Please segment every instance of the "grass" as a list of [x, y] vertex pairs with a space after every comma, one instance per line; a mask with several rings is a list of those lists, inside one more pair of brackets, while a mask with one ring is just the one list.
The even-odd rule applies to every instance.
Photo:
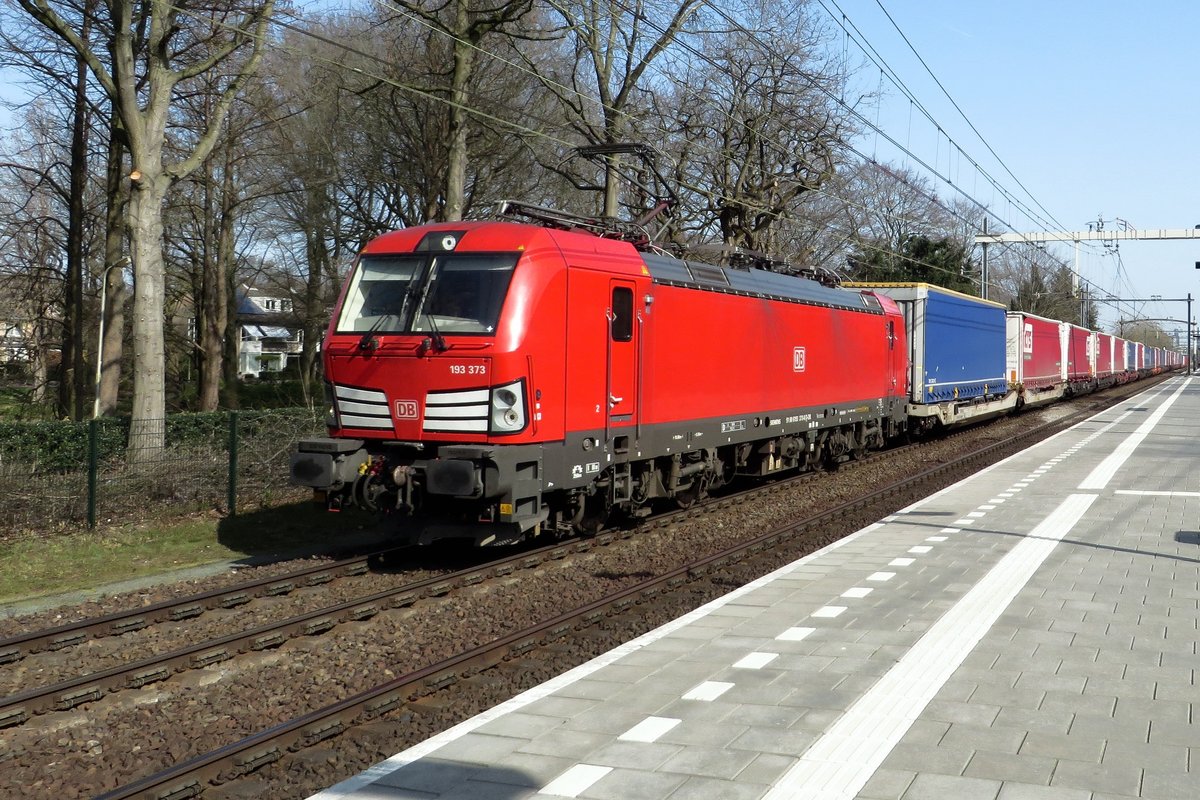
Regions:
[[206, 517], [122, 526], [76, 534], [13, 541], [0, 544], [0, 603], [32, 599], [71, 591], [95, 589], [111, 583], [161, 574], [180, 569], [256, 556], [307, 554], [318, 552], [373, 527], [372, 518], [349, 511], [339, 515], [325, 514], [306, 501], [222, 519]]

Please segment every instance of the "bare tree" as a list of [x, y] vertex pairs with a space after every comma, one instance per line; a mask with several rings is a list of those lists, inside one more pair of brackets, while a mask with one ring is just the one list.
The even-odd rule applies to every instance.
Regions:
[[[131, 165], [129, 215], [135, 285], [133, 306], [135, 366], [131, 437], [137, 437], [143, 453], [152, 454], [163, 446], [165, 407], [165, 268], [163, 254], [163, 203], [170, 186], [196, 169], [213, 148], [228, 109], [258, 65], [275, 0], [253, 0], [239, 8], [185, 2], [112, 0], [100, 10], [111, 36], [103, 52], [84, 36], [75, 8], [48, 0], [15, 0], [30, 17], [75, 49], [116, 109], [128, 138]], [[207, 126], [178, 160], [167, 160], [166, 145], [172, 105], [194, 80], [211, 72], [221, 76], [221, 93]]]
[[1009, 308], [1053, 319], [1079, 323], [1081, 308], [1075, 284], [1075, 277], [1069, 267], [1045, 249], [1026, 245], [1010, 245], [994, 249], [991, 260], [992, 283], [996, 288], [995, 299], [1007, 299]]
[[3, 163], [0, 172], [0, 273], [4, 280], [6, 319], [22, 328], [28, 341], [34, 387], [33, 399], [40, 404], [51, 400], [51, 376], [62, 379], [65, 283], [67, 274], [67, 210], [70, 204], [66, 162], [69, 146], [61, 137], [61, 119], [50, 115], [44, 104], [34, 103], [21, 113], [21, 125], [10, 143], [15, 153], [13, 160]]
[[696, 209], [690, 226], [703, 233], [713, 230], [723, 244], [780, 255], [781, 223], [795, 217], [802, 197], [829, 181], [845, 159], [845, 142], [855, 131], [847, 102], [842, 100], [848, 76], [823, 57], [825, 32], [809, 17], [805, 3], [789, 6], [753, 2], [743, 12], [745, 24], [729, 16], [730, 31], [709, 35], [701, 52], [674, 81], [673, 108], [665, 115], [664, 128], [677, 132], [673, 144], [679, 157], [681, 181]]
[[[635, 130], [635, 118], [651, 105], [641, 93], [647, 91], [648, 70], [679, 37], [687, 33], [703, 0], [639, 0], [626, 4], [594, 0], [554, 0], [550, 4], [563, 23], [568, 41], [565, 66], [553, 61], [543, 64], [533, 64], [548, 90], [557, 98], [570, 125], [585, 143], [599, 145], [619, 144]], [[620, 156], [612, 155], [607, 158], [604, 182], [603, 215], [616, 218], [620, 206]]]
[[[196, 408], [201, 411], [216, 411], [224, 397], [228, 407], [235, 407], [237, 370], [226, 371], [226, 342], [236, 318], [237, 300], [235, 285], [240, 245], [247, 245], [242, 236], [264, 194], [276, 192], [276, 187], [262, 185], [263, 163], [274, 158], [264, 132], [271, 126], [270, 109], [264, 119], [262, 112], [268, 105], [255, 99], [261, 85], [249, 86], [227, 116], [227, 122], [212, 152], [190, 176], [180, 182], [170, 207], [167, 240], [181, 283], [189, 289], [189, 303], [195, 331], [188, 354], [195, 363], [197, 378]], [[177, 116], [180, 128], [202, 131], [220, 98], [220, 87], [203, 78], [197, 82], [202, 88], [180, 102]]]
[[440, 35], [451, 53], [448, 86], [439, 86], [437, 91], [445, 97], [447, 106], [446, 169], [442, 185], [443, 207], [441, 218], [449, 221], [462, 220], [465, 209], [465, 187], [467, 178], [469, 113], [473, 101], [471, 85], [478, 52], [485, 41], [494, 34], [502, 32], [513, 35], [523, 19], [533, 9], [533, 0], [442, 0], [438, 2], [426, 2], [422, 0], [396, 0], [396, 6]]
[[266, 149], [274, 156], [264, 166], [263, 182], [276, 192], [264, 206], [262, 230], [277, 250], [287, 253], [286, 277], [302, 288], [292, 299], [294, 323], [302, 329], [299, 373], [307, 399], [318, 376], [318, 347], [339, 287], [339, 266], [349, 263], [360, 243], [355, 223], [343, 211], [344, 199], [355, 196], [365, 177], [345, 174], [349, 151], [364, 140], [353, 116], [362, 99], [354, 90], [363, 87], [357, 73], [344, 67], [347, 52], [330, 43], [338, 38], [362, 39], [348, 31], [344, 21], [315, 19], [308, 23], [320, 31], [320, 40], [300, 35], [287, 38], [292, 52], [287, 58], [268, 58], [265, 64], [269, 88], [255, 98], [262, 117], [271, 120], [265, 133]]
[[[62, 155], [46, 177], [47, 183], [61, 193], [64, 207], [62, 218], [65, 224], [64, 255], [65, 274], [61, 286], [63, 298], [59, 316], [62, 334], [57, 372], [57, 414], [75, 419], [83, 418], [85, 400], [90, 384], [88, 371], [85, 366], [86, 288], [92, 242], [89, 237], [95, 224], [90, 170], [95, 142], [94, 129], [101, 118], [103, 98], [96, 98], [83, 59], [63, 42], [36, 27], [8, 25], [0, 35], [4, 60], [29, 78], [30, 84], [55, 101], [32, 111], [40, 116], [61, 115], [55, 140], [61, 140]], [[94, 9], [92, 0], [84, 0], [77, 10], [82, 38], [92, 36]]]

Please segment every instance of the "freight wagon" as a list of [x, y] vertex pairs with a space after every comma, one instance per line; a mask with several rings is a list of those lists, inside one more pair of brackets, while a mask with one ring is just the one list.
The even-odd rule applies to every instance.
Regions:
[[903, 312], [909, 348], [909, 398], [908, 413], [914, 429], [961, 423], [1010, 411], [1017, 406], [1017, 393], [1010, 390], [1006, 374], [1007, 346], [1006, 312], [1003, 305], [925, 283], [877, 283], [855, 282], [845, 286], [871, 291], [892, 298]]
[[1007, 313], [1007, 363], [1010, 386], [1017, 392], [1019, 405], [1039, 405], [1057, 400], [1065, 394], [1067, 385], [1062, 323], [1024, 312]]

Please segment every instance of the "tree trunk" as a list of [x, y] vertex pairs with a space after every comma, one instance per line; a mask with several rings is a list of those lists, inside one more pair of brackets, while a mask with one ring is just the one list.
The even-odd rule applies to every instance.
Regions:
[[202, 289], [203, 295], [203, 313], [197, 323], [201, 355], [199, 369], [198, 411], [204, 412], [215, 411], [219, 405], [219, 395], [223, 369], [224, 328], [227, 310], [222, 291], [225, 281], [216, 257], [205, 257], [203, 265]]
[[[75, 92], [73, 108], [68, 222], [66, 253], [67, 262], [64, 304], [62, 351], [58, 392], [60, 414], [78, 420], [84, 417], [84, 387], [87, 381], [83, 350], [83, 308], [82, 285], [84, 253], [84, 195], [88, 172], [87, 136], [88, 132], [87, 67], [82, 56], [76, 58]], [[83, 36], [87, 38], [90, 28], [90, 15], [85, 8]]]
[[216, 213], [214, 200], [215, 184], [210, 168], [206, 166], [203, 182], [202, 208], [198, 210], [202, 218], [201, 229], [202, 233], [195, 261], [199, 262], [199, 285], [196, 289], [196, 329], [198, 349], [198, 410], [202, 412], [214, 411], [218, 408], [220, 383], [222, 374], [223, 326], [227, 310], [223, 301], [224, 272], [218, 242]]
[[[323, 306], [322, 301], [323, 263], [316, 260], [325, 249], [319, 231], [311, 230], [308, 232], [309, 244], [309, 273], [304, 295], [302, 337], [300, 359], [300, 374], [306, 395], [310, 386], [315, 385], [317, 349], [322, 333], [319, 322]], [[314, 244], [313, 239], [321, 239], [318, 246]]]
[[[467, 117], [468, 87], [473, 66], [473, 46], [459, 37], [454, 43], [454, 64], [452, 76], [451, 101], [449, 112], [449, 146], [445, 194], [446, 202], [444, 221], [458, 221], [462, 219], [465, 211], [465, 192], [467, 153]], [[457, 18], [456, 31], [466, 31], [469, 20], [467, 0], [459, 0], [456, 9]]]
[[211, 259], [206, 260], [205, 287], [207, 318], [204, 341], [202, 345], [205, 357], [205, 376], [201, 386], [208, 386], [202, 398], [201, 410], [212, 411], [218, 408], [220, 383], [224, 372], [225, 346], [230, 317], [229, 284], [236, 271], [234, 246], [236, 237], [234, 229], [236, 201], [234, 181], [234, 168], [229, 157], [232, 151], [226, 149], [226, 161], [223, 171], [223, 183], [220, 195], [220, 209], [217, 224], [215, 253]]
[[333, 215], [332, 202], [324, 185], [315, 188], [310, 186], [306, 192], [306, 211], [305, 230], [308, 271], [303, 300], [302, 340], [300, 358], [300, 372], [306, 398], [316, 386], [318, 350], [323, 332], [321, 323], [324, 315], [325, 288], [327, 281], [336, 285], [336, 277], [330, 280], [326, 277], [335, 272], [331, 260], [326, 238], [330, 233]]
[[104, 291], [105, 302], [103, 315], [104, 335], [101, 347], [101, 374], [99, 388], [98, 414], [102, 416], [114, 413], [118, 404], [124, 336], [124, 308], [127, 298], [122, 266], [114, 266], [122, 263], [127, 193], [123, 178], [124, 135], [115, 108], [111, 115], [106, 178], [106, 193], [108, 200], [106, 219]]
[[48, 361], [49, 349], [49, 337], [44, 318], [37, 320], [34, 324], [34, 334], [32, 348], [32, 354], [31, 377], [33, 385], [31, 400], [36, 406], [46, 403], [49, 399], [47, 390], [49, 377]]
[[165, 442], [165, 269], [162, 249], [163, 235], [162, 205], [170, 180], [167, 176], [142, 174], [134, 181], [131, 195], [129, 220], [135, 272], [132, 333], [135, 362], [139, 368], [135, 371], [130, 436], [130, 453], [134, 461], [157, 457]]
[[224, 382], [222, 392], [224, 408], [235, 410], [240, 407], [239, 389], [240, 385], [238, 376], [241, 327], [237, 320], [238, 293], [235, 279], [231, 273], [226, 276], [225, 293], [227, 312], [227, 323], [225, 329], [223, 366]]

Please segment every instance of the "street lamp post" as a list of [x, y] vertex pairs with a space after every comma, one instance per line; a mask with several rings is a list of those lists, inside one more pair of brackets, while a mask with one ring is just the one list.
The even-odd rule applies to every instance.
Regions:
[[99, 418], [101, 383], [104, 357], [103, 348], [105, 324], [107, 286], [108, 276], [112, 269], [125, 267], [131, 263], [131, 259], [127, 256], [114, 263], [107, 266], [102, 274], [101, 285], [101, 298], [98, 329], [96, 356], [96, 364], [94, 386], [94, 395], [93, 418]]

